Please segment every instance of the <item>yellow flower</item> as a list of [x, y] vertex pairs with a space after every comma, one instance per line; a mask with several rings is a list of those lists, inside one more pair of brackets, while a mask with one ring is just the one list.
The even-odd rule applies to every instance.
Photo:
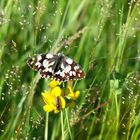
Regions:
[[58, 113], [61, 109], [65, 108], [66, 104], [66, 103], [63, 97], [59, 95], [59, 96], [52, 94], [50, 93], [52, 92], [48, 92], [46, 91], [41, 93], [43, 97], [43, 99], [46, 105], [44, 105], [43, 109], [45, 110], [43, 111], [49, 112], [54, 111], [54, 113]]
[[50, 82], [50, 87], [51, 93], [52, 95], [61, 96], [59, 95], [63, 96], [64, 94], [63, 88], [62, 90], [60, 87], [60, 86], [62, 82], [58, 82], [54, 80]]
[[79, 97], [80, 93], [80, 91], [73, 92], [73, 91], [72, 87], [68, 85], [66, 92], [66, 96], [69, 100], [70, 97], [70, 99], [75, 100]]
[[[50, 89], [47, 91], [41, 93], [43, 97], [43, 99], [45, 103], [44, 107], [42, 108], [47, 112], [51, 112], [53, 111], [54, 113], [58, 113], [58, 112], [66, 107], [66, 103], [68, 107], [69, 106], [74, 107], [75, 105], [75, 101], [73, 100], [75, 100], [79, 97], [80, 93], [80, 91], [78, 91], [74, 92], [72, 88], [72, 81], [69, 81], [67, 85], [67, 87], [63, 87], [60, 85], [64, 83], [60, 82], [58, 82], [54, 80], [50, 82]], [[67, 101], [67, 103], [65, 102]], [[66, 101], [65, 100], [66, 98]]]
[[53, 95], [57, 96], [61, 96], [62, 91], [60, 87], [58, 86], [55, 87], [50, 90], [50, 94]]
[[51, 87], [49, 88], [54, 88], [54, 87], [62, 85], [61, 84], [61, 82], [58, 82], [54, 80], [51, 81], [49, 86]]

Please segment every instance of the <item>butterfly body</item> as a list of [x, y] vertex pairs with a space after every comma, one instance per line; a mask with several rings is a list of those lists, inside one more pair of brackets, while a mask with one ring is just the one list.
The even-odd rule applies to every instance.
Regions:
[[41, 77], [45, 78], [48, 77], [55, 80], [60, 82], [61, 81], [75, 80], [79, 80], [83, 78], [84, 78], [85, 74], [81, 68], [75, 61], [70, 58], [65, 56], [62, 54], [61, 53], [57, 54], [43, 53], [45, 54], [41, 54], [34, 56], [27, 61], [28, 65], [33, 69], [40, 72]]

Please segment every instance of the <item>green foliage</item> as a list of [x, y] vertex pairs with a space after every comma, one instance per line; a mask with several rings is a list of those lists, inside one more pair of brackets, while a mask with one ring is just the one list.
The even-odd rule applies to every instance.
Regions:
[[[128, 1], [124, 0], [119, 1], [111, 0], [79, 0], [75, 1], [57, 0], [50, 1], [46, 0], [27, 1], [23, 0], [9, 0], [7, 1], [0, 1], [0, 89], [0, 139], [4, 140], [17, 139], [31, 139], [35, 140], [50, 139], [66, 139], [89, 140], [93, 139], [106, 140], [110, 139], [115, 140], [136, 140], [140, 139], [140, 116], [139, 105], [140, 73], [139, 58], [140, 52], [140, 36], [139, 32], [140, 28], [140, 0], [132, 0]], [[80, 90], [81, 94], [79, 99], [75, 108], [69, 108], [58, 114], [46, 114], [43, 110], [43, 101], [40, 93], [48, 88], [48, 79], [40, 79], [39, 75], [27, 66], [27, 60], [31, 55], [47, 52], [55, 53], [62, 52], [66, 55], [72, 58], [81, 65], [86, 73], [85, 79], [74, 83], [75, 90]]]

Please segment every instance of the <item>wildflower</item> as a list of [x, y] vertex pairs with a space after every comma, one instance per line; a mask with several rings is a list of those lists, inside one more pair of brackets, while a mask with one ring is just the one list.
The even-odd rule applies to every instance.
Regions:
[[66, 92], [66, 97], [69, 99], [76, 100], [79, 96], [80, 95], [80, 91], [73, 92], [72, 87], [68, 85]]
[[45, 91], [41, 93], [43, 97], [43, 99], [45, 103], [44, 108], [43, 106], [44, 111], [49, 112], [53, 111], [54, 113], [58, 113], [58, 112], [66, 107], [66, 105], [69, 106], [75, 106], [75, 100], [79, 97], [80, 93], [79, 91], [74, 92], [72, 88], [72, 86], [69, 81], [67, 87], [63, 87], [62, 89], [62, 85], [63, 83], [55, 81], [54, 79], [52, 82], [51, 80], [49, 87], [51, 88], [47, 91]]
[[50, 83], [50, 88], [54, 88], [56, 86], [60, 86], [61, 84], [61, 82], [58, 82], [54, 80], [53, 79]]
[[65, 96], [69, 99], [75, 100], [79, 97], [80, 93], [80, 91], [78, 91], [74, 92], [72, 88], [72, 81], [69, 81], [67, 86], [65, 94], [67, 94]]
[[[44, 91], [46, 92], [42, 92], [43, 99], [46, 105], [44, 105], [43, 109], [45, 110], [43, 111], [49, 112], [54, 111], [54, 113], [58, 113], [61, 109], [65, 108], [65, 105], [66, 103], [63, 97], [62, 96], [52, 95], [51, 92]], [[58, 94], [57, 91], [56, 93]]]

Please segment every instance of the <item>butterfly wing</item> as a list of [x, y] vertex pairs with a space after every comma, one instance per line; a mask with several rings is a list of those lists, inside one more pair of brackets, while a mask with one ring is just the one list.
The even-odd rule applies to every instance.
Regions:
[[59, 65], [58, 72], [57, 70], [54, 74], [54, 79], [58, 81], [62, 81], [75, 80], [79, 80], [85, 77], [85, 73], [84, 72], [80, 66], [81, 65], [78, 65], [75, 61], [70, 58], [66, 57], [62, 57], [64, 58], [62, 59], [60, 64]]
[[41, 76], [44, 78], [48, 77], [57, 81], [61, 82], [71, 80], [79, 80], [85, 77], [85, 74], [81, 67], [75, 61], [68, 57], [66, 57], [62, 54], [55, 54], [53, 55], [49, 53], [45, 53], [47, 54], [40, 54], [33, 57], [28, 60], [28, 65], [33, 69], [40, 72]]
[[54, 54], [56, 55], [49, 54], [51, 53], [45, 53], [47, 54], [43, 53], [45, 54], [40, 54], [33, 57], [28, 60], [28, 62], [27, 62], [30, 67], [35, 70], [40, 72], [41, 77], [45, 78], [48, 77], [53, 78], [54, 70], [57, 62], [55, 61], [58, 59], [58, 55]]

